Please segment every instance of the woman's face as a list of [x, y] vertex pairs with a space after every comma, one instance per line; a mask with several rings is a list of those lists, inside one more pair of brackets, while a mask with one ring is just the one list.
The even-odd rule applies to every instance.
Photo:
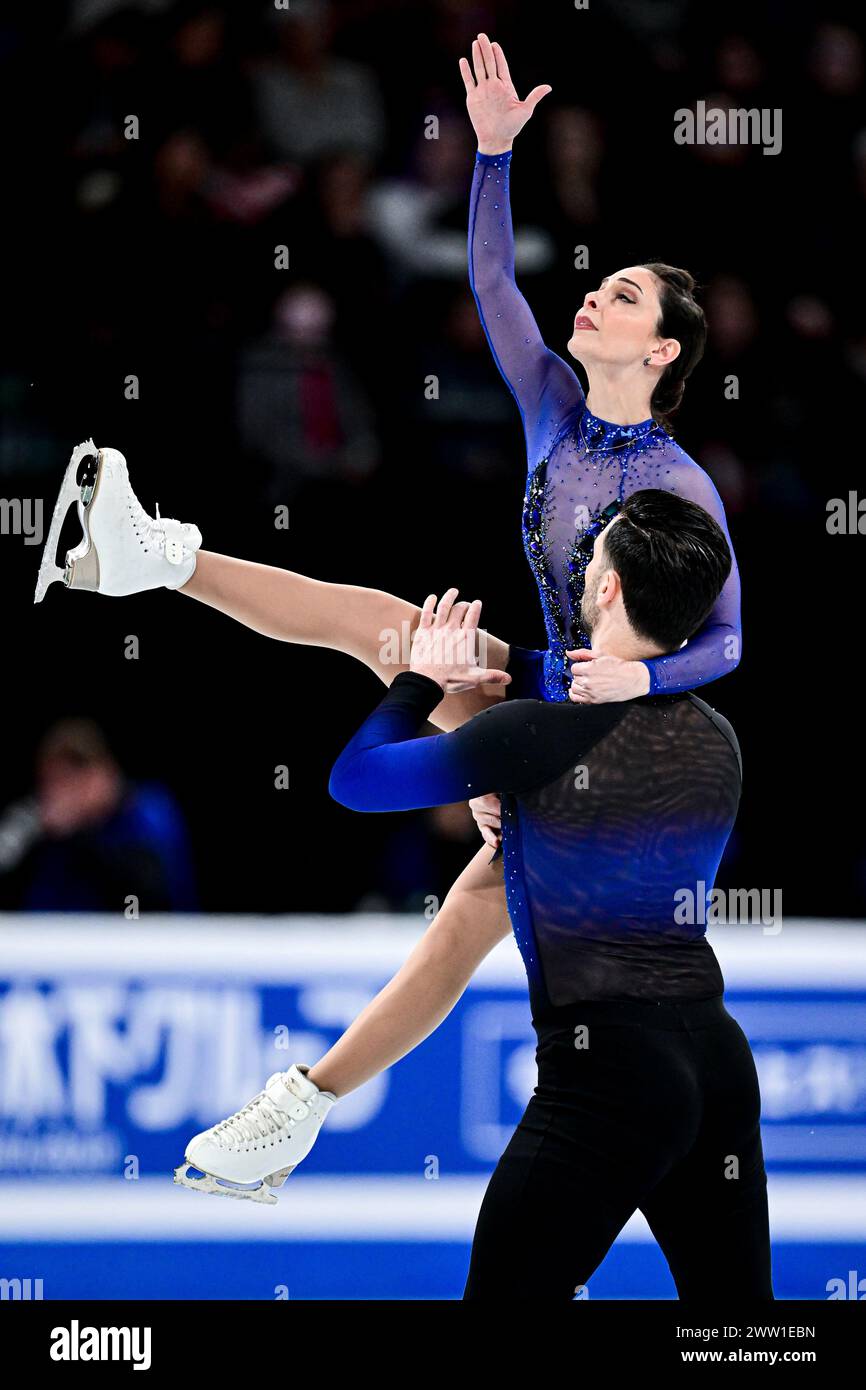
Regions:
[[600, 364], [624, 366], [640, 362], [656, 350], [653, 360], [659, 366], [667, 366], [680, 349], [659, 357], [657, 351], [662, 343], [676, 343], [659, 337], [657, 329], [661, 311], [658, 280], [652, 272], [641, 266], [631, 266], [605, 277], [597, 290], [587, 294], [575, 320], [573, 333], [568, 345], [570, 354], [585, 366]]

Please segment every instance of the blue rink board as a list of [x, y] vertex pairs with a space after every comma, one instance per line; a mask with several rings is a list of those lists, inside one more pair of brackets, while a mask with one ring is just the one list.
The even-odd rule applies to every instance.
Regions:
[[[289, 1300], [460, 1300], [469, 1262], [469, 1246], [456, 1243], [292, 1243], [291, 1247], [193, 1242], [189, 1243], [153, 1243], [2, 1245], [2, 1274], [11, 1278], [26, 1270], [32, 1278], [42, 1277], [44, 1299], [272, 1300], [278, 1287], [287, 1287]], [[850, 1270], [866, 1276], [866, 1245], [850, 1243], [776, 1243], [772, 1254], [776, 1299], [826, 1300], [827, 1277], [847, 1277]], [[652, 1244], [626, 1243], [613, 1248], [589, 1282], [590, 1299], [674, 1299], [675, 1286], [659, 1249]], [[866, 1298], [866, 1284], [859, 1298]]]
[[[290, 1299], [460, 1299], [468, 1270], [469, 1244], [484, 1187], [537, 1081], [523, 966], [512, 940], [496, 947], [440, 1029], [396, 1066], [343, 1099], [330, 1115], [297, 1191], [304, 1225], [283, 1204], [275, 1215], [180, 1192], [168, 1180], [190, 1137], [250, 1099], [272, 1071], [325, 1052], [407, 957], [425, 924], [372, 914], [354, 919], [170, 919], [125, 931], [100, 919], [0, 919], [0, 1280], [42, 1279], [44, 1299], [268, 1299], [283, 1285]], [[866, 925], [789, 922], [778, 935], [744, 927], [719, 927], [713, 942], [723, 967], [728, 1007], [750, 1040], [761, 1084], [763, 1142], [770, 1184], [775, 1288], [778, 1299], [826, 1299], [833, 1279], [866, 1300]], [[590, 1281], [590, 1298], [673, 1299], [676, 1290], [662, 1255], [646, 1233], [620, 1239]]]

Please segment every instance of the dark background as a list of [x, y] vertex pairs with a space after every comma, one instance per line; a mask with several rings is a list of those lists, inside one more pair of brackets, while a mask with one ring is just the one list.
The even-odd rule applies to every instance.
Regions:
[[[199, 524], [205, 547], [339, 581], [387, 588], [417, 602], [451, 584], [485, 601], [484, 624], [508, 640], [541, 647], [545, 631], [518, 530], [526, 467], [519, 416], [485, 346], [465, 277], [465, 224], [475, 148], [457, 63], [480, 28], [503, 44], [520, 95], [542, 81], [554, 88], [515, 145], [512, 182], [515, 228], [535, 229], [540, 265], [519, 279], [551, 347], [562, 354], [583, 294], [616, 266], [659, 257], [697, 275], [711, 327], [707, 355], [688, 385], [675, 436], [715, 480], [726, 506], [744, 588], [744, 657], [736, 673], [700, 692], [733, 721], [745, 755], [744, 799], [719, 882], [783, 890], [786, 915], [866, 913], [866, 862], [861, 831], [861, 607], [864, 537], [827, 535], [827, 501], [861, 487], [864, 451], [866, 122], [858, 6], [594, 1], [585, 13], [568, 4], [346, 3], [324, 7], [293, 0], [288, 18], [265, 5], [41, 5], [1, 23], [6, 203], [0, 496], [44, 499], [46, 529], [71, 446], [90, 436], [125, 453], [143, 507]], [[9, 534], [0, 537], [5, 620], [3, 805], [28, 792], [38, 737], [61, 714], [95, 715], [130, 774], [168, 783], [184, 809], [193, 837], [202, 906], [213, 911], [325, 911], [367, 906], [413, 907], [443, 892], [478, 843], [466, 812], [364, 818], [329, 801], [326, 781], [333, 759], [383, 689], [370, 672], [340, 654], [273, 643], [182, 597], [161, 591], [119, 601], [51, 588], [42, 606], [31, 604], [40, 550]], [[782, 153], [675, 145], [673, 112], [702, 98], [710, 104], [783, 109]], [[324, 344], [278, 342], [274, 323], [308, 307], [333, 323]], [[280, 401], [312, 379], [311, 416], [280, 422]], [[316, 106], [320, 84], [345, 94], [332, 122]], [[414, 208], [421, 235], [401, 238], [393, 208]], [[590, 272], [574, 271], [574, 245], [589, 246]], [[440, 376], [440, 401], [424, 402], [424, 377]], [[289, 245], [291, 270], [274, 269], [274, 245]], [[290, 790], [274, 790], [275, 765], [290, 766]], [[274, 530], [276, 504], [290, 506], [290, 530]], [[126, 635], [140, 637], [140, 660], [124, 659]], [[140, 139], [123, 139], [127, 115], [139, 116]], [[140, 400], [123, 398], [128, 374], [140, 378]], [[428, 116], [440, 118], [438, 141], [423, 139]], [[739, 400], [724, 398], [729, 373], [739, 378]], [[0, 901], [15, 906], [15, 880], [5, 881]]]

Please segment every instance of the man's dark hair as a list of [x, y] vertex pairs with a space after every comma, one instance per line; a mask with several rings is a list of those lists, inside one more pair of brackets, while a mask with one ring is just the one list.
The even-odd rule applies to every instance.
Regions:
[[699, 629], [710, 612], [730, 572], [733, 563], [729, 544], [720, 526], [706, 510], [691, 501], [661, 489], [643, 489], [627, 497], [615, 521], [603, 534], [605, 555], [620, 577], [626, 614], [634, 631], [666, 651], [676, 650]]

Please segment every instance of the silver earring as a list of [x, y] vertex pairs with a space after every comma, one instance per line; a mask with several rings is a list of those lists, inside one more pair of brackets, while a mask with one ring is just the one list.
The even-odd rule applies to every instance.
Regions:
[[649, 356], [643, 359], [643, 364], [645, 365], [649, 365], [651, 360]]

